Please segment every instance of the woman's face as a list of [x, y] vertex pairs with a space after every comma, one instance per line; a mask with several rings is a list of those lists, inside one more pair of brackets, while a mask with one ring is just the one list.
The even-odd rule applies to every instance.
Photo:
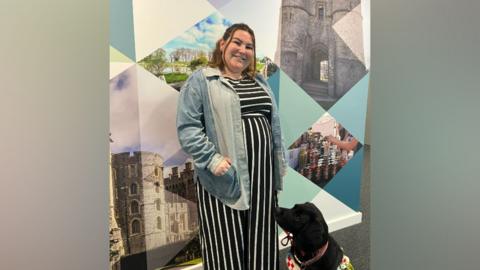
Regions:
[[233, 75], [240, 75], [250, 64], [253, 60], [254, 50], [253, 43], [251, 35], [247, 31], [242, 30], [235, 31], [230, 43], [229, 42], [227, 46], [227, 41], [222, 40], [220, 44], [220, 48], [223, 53], [224, 57], [226, 73], [229, 73]]

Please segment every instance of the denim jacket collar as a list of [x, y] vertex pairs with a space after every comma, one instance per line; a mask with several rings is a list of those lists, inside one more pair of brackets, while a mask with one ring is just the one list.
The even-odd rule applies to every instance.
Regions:
[[202, 70], [204, 75], [208, 78], [209, 77], [217, 76], [221, 77], [222, 76], [221, 71], [217, 68], [207, 67]]
[[[223, 79], [222, 73], [221, 72], [219, 68], [215, 68], [209, 67], [207, 66], [206, 68], [202, 69], [202, 72], [206, 78], [215, 77], [219, 77]], [[257, 80], [258, 81], [259, 81], [262, 87], [268, 89], [267, 84], [263, 77], [259, 76], [255, 76]], [[267, 92], [270, 94], [268, 90]]]

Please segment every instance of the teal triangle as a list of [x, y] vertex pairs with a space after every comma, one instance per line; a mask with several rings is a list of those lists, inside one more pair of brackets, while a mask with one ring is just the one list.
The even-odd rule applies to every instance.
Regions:
[[280, 81], [279, 83], [280, 77], [280, 70], [278, 70], [268, 78], [267, 81], [274, 95], [277, 106], [279, 103], [279, 93]]
[[291, 145], [297, 138], [317, 121], [326, 111], [314, 100], [287, 75], [281, 70], [279, 70], [279, 109], [282, 133], [287, 147]]
[[332, 106], [328, 112], [336, 119], [336, 121], [343, 125], [359, 142], [364, 143], [365, 131], [366, 117], [368, 93], [369, 77], [369, 73], [368, 73], [359, 81], [341, 98]]
[[110, 0], [110, 16], [109, 20], [110, 26], [110, 44], [123, 54], [131, 59], [135, 60], [135, 47], [134, 28], [133, 17], [132, 0]]
[[363, 147], [357, 151], [357, 152], [353, 157], [337, 174], [324, 188], [325, 192], [326, 191], [336, 198], [341, 201], [349, 207], [356, 211], [359, 211], [360, 205], [360, 193], [364, 151]]
[[284, 179], [283, 191], [279, 193], [279, 206], [287, 208], [292, 208], [295, 204], [310, 201], [321, 191], [321, 188], [288, 166], [287, 173]]

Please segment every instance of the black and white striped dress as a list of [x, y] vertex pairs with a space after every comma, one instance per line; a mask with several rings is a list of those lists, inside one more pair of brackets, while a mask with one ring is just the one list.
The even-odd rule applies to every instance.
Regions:
[[197, 184], [199, 215], [200, 221], [200, 238], [202, 249], [204, 269], [209, 270], [248, 270], [274, 270], [279, 269], [278, 260], [278, 252], [277, 229], [273, 215], [276, 201], [273, 183], [273, 168], [271, 152], [272, 144], [270, 117], [272, 103], [269, 95], [253, 79], [233, 80], [228, 79], [231, 85], [239, 95], [240, 101], [244, 135], [247, 151], [251, 190], [250, 209], [244, 211], [232, 209], [222, 203], [203, 189], [200, 184]]

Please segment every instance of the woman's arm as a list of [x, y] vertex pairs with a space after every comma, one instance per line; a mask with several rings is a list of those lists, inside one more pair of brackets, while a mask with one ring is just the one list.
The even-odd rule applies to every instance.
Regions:
[[216, 150], [215, 145], [210, 141], [205, 132], [205, 127], [202, 120], [204, 116], [203, 109], [203, 101], [201, 95], [201, 87], [207, 87], [203, 78], [199, 72], [194, 72], [189, 78], [182, 88], [180, 92], [177, 108], [177, 130], [178, 138], [183, 150], [188, 154], [192, 156], [197, 167], [203, 169], [207, 168], [214, 174], [217, 167], [224, 159]]
[[340, 148], [345, 150], [350, 151], [355, 149], [358, 143], [358, 142], [355, 138], [351, 138], [353, 139], [349, 141], [342, 141], [337, 139], [330, 135], [326, 136], [326, 138], [328, 141], [336, 145]]

